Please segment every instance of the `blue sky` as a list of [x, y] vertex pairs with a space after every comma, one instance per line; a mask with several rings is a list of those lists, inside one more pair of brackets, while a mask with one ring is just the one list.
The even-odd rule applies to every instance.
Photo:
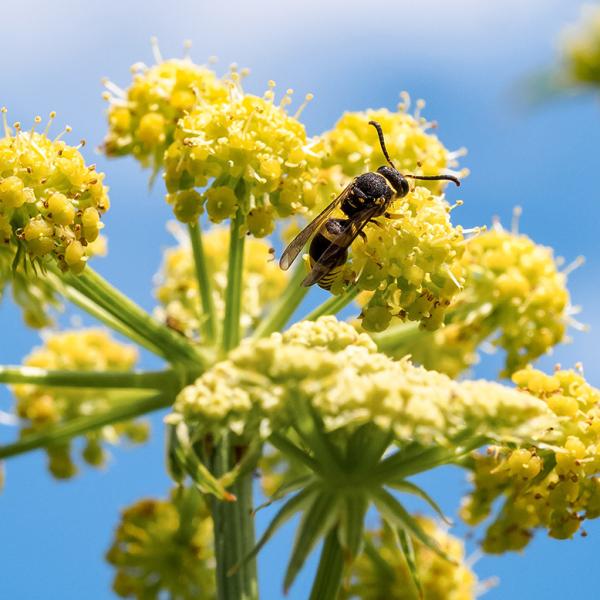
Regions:
[[[149, 37], [158, 36], [164, 56], [180, 56], [183, 39], [194, 40], [193, 57], [199, 63], [216, 54], [223, 72], [232, 61], [252, 69], [246, 88], [260, 93], [273, 78], [281, 91], [293, 86], [299, 98], [310, 90], [316, 98], [302, 116], [311, 135], [330, 127], [344, 110], [395, 106], [401, 89], [427, 101], [425, 115], [439, 123], [438, 134], [448, 148], [468, 147], [469, 154], [460, 162], [472, 170], [460, 191], [450, 191], [451, 197], [464, 199], [465, 205], [453, 213], [453, 219], [467, 226], [489, 223], [494, 214], [508, 224], [514, 205], [524, 206], [520, 229], [570, 261], [583, 253], [587, 263], [569, 278], [573, 302], [584, 307], [580, 320], [592, 326], [589, 334], [573, 333], [574, 344], [559, 347], [553, 356], [540, 361], [548, 368], [557, 361], [567, 366], [582, 360], [590, 382], [600, 385], [596, 344], [600, 315], [596, 299], [600, 262], [597, 231], [600, 220], [600, 152], [600, 102], [592, 95], [566, 97], [528, 111], [518, 106], [515, 96], [523, 77], [555, 60], [557, 36], [564, 24], [578, 17], [580, 2], [572, 0], [454, 0], [339, 2], [309, 0], [299, 3], [235, 0], [219, 3], [186, 0], [130, 2], [103, 1], [46, 3], [38, 0], [4, 0], [2, 7], [3, 31], [0, 41], [0, 102], [9, 108], [10, 119], [29, 123], [34, 115], [58, 111], [57, 123], [73, 125], [73, 140], [87, 138], [86, 158], [106, 172], [113, 206], [106, 218], [110, 254], [95, 267], [149, 310], [153, 305], [150, 281], [160, 262], [161, 250], [172, 243], [164, 224], [171, 217], [159, 184], [149, 193], [146, 174], [131, 160], [109, 161], [93, 153], [105, 130], [100, 78], [106, 75], [121, 85], [129, 81], [129, 66], [136, 61], [152, 62]], [[110, 598], [110, 570], [101, 560], [121, 508], [145, 495], [164, 496], [170, 484], [164, 472], [160, 417], [154, 417], [154, 439], [143, 448], [117, 450], [105, 471], [84, 470], [76, 480], [58, 484], [47, 475], [41, 452], [9, 461], [6, 488], [0, 496], [0, 598], [31, 600], [46, 598], [103, 600]], [[559, 543], [539, 534], [524, 554], [482, 558], [475, 567], [482, 578], [498, 574], [502, 583], [486, 599], [551, 600], [572, 596], [576, 580], [580, 599], [597, 597], [596, 582], [581, 575], [592, 572], [600, 547], [600, 525], [587, 523], [588, 538]], [[40, 339], [21, 325], [19, 313], [6, 298], [0, 307], [0, 364], [17, 363]], [[290, 529], [272, 542], [261, 558], [265, 599], [280, 598], [280, 578], [289, 546]], [[452, 469], [426, 475], [423, 483], [449, 514], [454, 514], [466, 485], [461, 475]], [[311, 575], [307, 572], [287, 596], [293, 600], [305, 599]], [[493, 358], [482, 363], [476, 374], [492, 377], [498, 361]], [[9, 408], [11, 400], [6, 390], [0, 390], [0, 410]], [[0, 443], [10, 439], [15, 431], [0, 425]], [[308, 303], [317, 303], [322, 297], [313, 290]], [[158, 365], [145, 356], [144, 366]], [[258, 518], [263, 527], [267, 513]]]

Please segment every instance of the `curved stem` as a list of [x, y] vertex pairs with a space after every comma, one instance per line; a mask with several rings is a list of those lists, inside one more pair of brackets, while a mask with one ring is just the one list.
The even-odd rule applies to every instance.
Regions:
[[171, 370], [136, 372], [118, 371], [85, 371], [53, 370], [27, 366], [0, 366], [0, 383], [23, 384], [29, 384], [58, 387], [106, 388], [129, 389], [177, 390], [181, 386], [179, 376], [175, 371]]
[[409, 322], [393, 326], [389, 328], [384, 332], [371, 334], [372, 339], [374, 340], [380, 352], [388, 352], [396, 350], [404, 344], [413, 340], [419, 336], [422, 332], [418, 322]]
[[308, 288], [301, 285], [302, 281], [306, 275], [306, 271], [303, 263], [299, 263], [293, 272], [289, 280], [286, 288], [281, 296], [271, 308], [255, 329], [252, 338], [257, 339], [267, 336], [276, 331], [281, 331], [287, 323], [308, 292]]
[[315, 320], [322, 316], [329, 315], [335, 315], [353, 301], [360, 292], [359, 287], [353, 286], [346, 292], [338, 296], [332, 296], [304, 317], [303, 320]]
[[201, 329], [205, 340], [209, 343], [213, 344], [217, 337], [217, 325], [216, 314], [213, 297], [212, 281], [208, 271], [202, 238], [202, 230], [198, 223], [188, 224], [188, 230], [190, 238], [199, 292], [203, 313], [203, 319], [201, 325]]
[[156, 394], [134, 399], [130, 398], [107, 411], [99, 414], [77, 418], [40, 433], [29, 435], [14, 443], [0, 447], [0, 459], [15, 456], [39, 448], [59, 443], [101, 427], [140, 416], [172, 405], [173, 396], [166, 394]]
[[343, 552], [338, 539], [337, 529], [333, 528], [328, 534], [325, 539], [320, 557], [318, 569], [314, 580], [309, 600], [318, 600], [333, 599], [337, 598], [342, 582], [344, 561]]
[[227, 286], [225, 296], [225, 314], [224, 318], [222, 348], [226, 353], [238, 345], [241, 337], [240, 325], [241, 303], [243, 280], [243, 263], [245, 236], [240, 234], [240, 230], [243, 223], [244, 217], [241, 207], [239, 207], [235, 217], [231, 221], [229, 251], [229, 259], [227, 277]]

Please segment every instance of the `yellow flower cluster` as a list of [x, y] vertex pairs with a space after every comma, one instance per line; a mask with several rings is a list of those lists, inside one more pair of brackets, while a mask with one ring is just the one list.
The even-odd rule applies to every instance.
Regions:
[[473, 491], [462, 508], [462, 516], [469, 524], [476, 525], [491, 515], [492, 507], [500, 497], [505, 501], [487, 529], [483, 547], [486, 552], [497, 553], [525, 548], [537, 527], [547, 529], [550, 536], [560, 539], [571, 537], [579, 530], [582, 520], [600, 517], [600, 391], [586, 383], [582, 375], [572, 370], [557, 370], [552, 376], [530, 368], [514, 373], [513, 379], [519, 388], [542, 399], [557, 417], [558, 425], [554, 430], [555, 441], [551, 444], [513, 449], [504, 447], [492, 448], [487, 455], [474, 455], [473, 460]]
[[[18, 123], [14, 126], [15, 132], [14, 136], [5, 120], [5, 135], [0, 140], [0, 245], [24, 249], [32, 259], [39, 260], [51, 256], [63, 271], [82, 272], [90, 253], [90, 244], [96, 240], [102, 227], [100, 217], [109, 207], [107, 189], [103, 184], [104, 174], [96, 172], [95, 165], [87, 166], [78, 148], [69, 146], [58, 137], [53, 140], [47, 136], [48, 126], [42, 134], [33, 129], [24, 132]], [[39, 124], [40, 118], [36, 117], [35, 124]]]
[[568, 28], [565, 32], [562, 48], [565, 74], [571, 82], [587, 85], [600, 85], [600, 10], [597, 6], [587, 5], [582, 8], [582, 16], [580, 22]]
[[416, 362], [454, 376], [477, 361], [477, 349], [485, 341], [491, 341], [493, 345], [506, 351], [505, 368], [502, 374], [507, 376], [544, 354], [564, 339], [568, 321], [569, 295], [566, 285], [567, 275], [559, 270], [551, 249], [537, 244], [527, 237], [509, 232], [497, 226], [468, 240], [462, 260], [466, 275], [465, 286], [450, 308], [445, 327], [431, 334], [412, 338], [411, 343], [398, 349], [402, 354], [410, 353]]
[[[239, 209], [243, 217], [242, 231], [262, 238], [274, 231], [275, 219], [305, 211], [316, 204], [319, 196], [318, 169], [320, 159], [314, 148], [316, 142], [308, 139], [304, 127], [297, 118], [287, 113], [291, 90], [276, 105], [272, 87], [261, 97], [243, 93], [238, 73], [232, 73], [229, 88], [230, 97], [227, 102], [200, 103], [180, 120], [175, 135], [175, 140], [165, 154], [165, 179], [168, 191], [167, 199], [177, 210], [178, 203], [186, 206], [183, 220], [188, 221], [198, 217], [205, 204], [210, 221], [217, 223], [234, 216]], [[212, 181], [212, 187], [203, 194], [189, 195], [191, 188], [204, 188]], [[181, 193], [189, 194], [181, 199]]]
[[204, 66], [198, 66], [187, 58], [182, 60], [174, 59], [160, 62], [151, 68], [139, 63], [132, 66], [133, 80], [126, 92], [110, 82], [106, 83], [107, 91], [104, 96], [110, 103], [108, 114], [109, 131], [104, 141], [103, 149], [108, 156], [132, 155], [145, 167], [151, 166], [156, 173], [162, 164], [165, 150], [172, 142], [178, 120], [198, 103], [221, 103], [229, 97], [228, 89], [212, 70]]
[[[407, 94], [403, 94], [403, 101], [395, 112], [384, 109], [345, 113], [332, 130], [323, 134], [324, 157], [323, 168], [334, 168], [339, 166], [346, 177], [351, 178], [369, 171], [376, 171], [378, 167], [387, 164], [381, 151], [376, 132], [369, 122], [373, 120], [380, 123], [385, 134], [386, 145], [393, 162], [401, 173], [424, 175], [437, 175], [448, 172], [449, 167], [456, 167], [455, 159], [464, 151], [449, 152], [434, 134], [427, 132], [431, 125], [419, 113], [423, 103], [418, 103], [416, 113], [412, 116], [408, 111], [410, 100]], [[419, 183], [440, 194], [445, 184], [439, 181]]]
[[[86, 329], [52, 334], [47, 337], [43, 346], [34, 350], [23, 362], [27, 366], [54, 370], [89, 371], [127, 371], [133, 369], [137, 359], [137, 352], [133, 347], [114, 341], [105, 331], [97, 329]], [[117, 392], [100, 389], [45, 387], [28, 384], [13, 385], [13, 391], [16, 398], [16, 414], [28, 423], [21, 431], [22, 436], [49, 429], [59, 423], [105, 411], [111, 406], [111, 397]], [[106, 458], [102, 442], [117, 443], [122, 435], [135, 444], [147, 440], [148, 426], [145, 422], [131, 421], [104, 427], [85, 435], [86, 444], [82, 453], [83, 460], [94, 467], [103, 465]], [[56, 478], [68, 478], [76, 474], [77, 469], [72, 459], [69, 443], [49, 446], [46, 450], [49, 457], [49, 469]]]
[[456, 382], [444, 375], [413, 366], [407, 359], [396, 361], [378, 352], [369, 336], [357, 333], [354, 328], [331, 317], [324, 317], [315, 322], [300, 322], [282, 334], [275, 333], [269, 338], [243, 344], [231, 353], [229, 359], [217, 364], [179, 394], [175, 403], [175, 413], [168, 417], [169, 422], [178, 423], [183, 419], [200, 435], [211, 433], [218, 435], [226, 428], [244, 436], [268, 435], [293, 423], [298, 405], [311, 407], [321, 418], [327, 431], [352, 431], [366, 423], [373, 423], [383, 430], [392, 432], [398, 441], [417, 441], [424, 444], [450, 443], [453, 437], [467, 430], [472, 435], [485, 435], [492, 439], [521, 440], [539, 435], [555, 425], [555, 418], [544, 402], [527, 393], [484, 381]]
[[[194, 338], [198, 336], [201, 323], [200, 302], [197, 279], [191, 249], [188, 243], [182, 241], [178, 247], [166, 250], [156, 292], [156, 296], [162, 306], [159, 312], [159, 317], [172, 323], [186, 335]], [[287, 279], [286, 274], [282, 272], [273, 260], [269, 245], [266, 241], [255, 239], [248, 239], [244, 255], [241, 326], [245, 329], [252, 327], [261, 315], [266, 306], [283, 292]], [[208, 270], [213, 283], [214, 303], [218, 319], [223, 317], [225, 309], [224, 297], [227, 284], [227, 272], [229, 237], [229, 231], [223, 228], [213, 228], [203, 236], [203, 246]]]
[[121, 521], [116, 530], [113, 543], [106, 556], [108, 562], [116, 568], [116, 574], [113, 581], [113, 588], [117, 596], [139, 600], [157, 600], [166, 596], [180, 600], [210, 599], [215, 597], [214, 554], [212, 547], [212, 521], [205, 503], [196, 490], [180, 488], [173, 491], [170, 500], [143, 499], [122, 511]]
[[421, 588], [420, 594], [413, 580], [404, 555], [396, 543], [394, 534], [389, 527], [367, 533], [366, 548], [352, 565], [350, 585], [339, 595], [339, 600], [474, 600], [477, 596], [478, 581], [465, 558], [464, 546], [462, 542], [439, 527], [433, 520], [417, 516], [416, 520], [426, 533], [438, 543], [440, 548], [451, 560], [446, 560], [419, 542], [414, 541], [415, 559], [415, 569]]

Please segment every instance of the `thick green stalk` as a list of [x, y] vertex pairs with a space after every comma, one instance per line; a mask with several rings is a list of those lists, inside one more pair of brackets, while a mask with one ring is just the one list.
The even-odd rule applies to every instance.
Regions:
[[354, 300], [361, 290], [358, 287], [354, 286], [346, 292], [338, 296], [332, 296], [304, 317], [303, 320], [315, 320], [322, 316], [329, 315], [334, 315], [339, 312]]
[[383, 332], [370, 334], [377, 345], [379, 351], [384, 353], [393, 351], [398, 349], [404, 344], [413, 340], [419, 336], [422, 331], [419, 327], [419, 322], [410, 322], [392, 326]]
[[12, 457], [39, 448], [63, 442], [77, 436], [107, 425], [130, 419], [170, 406], [173, 400], [173, 396], [169, 394], [157, 394], [133, 399], [129, 397], [125, 400], [107, 411], [99, 414], [77, 418], [43, 432], [29, 435], [14, 443], [0, 447], [0, 459]]
[[0, 383], [21, 384], [31, 384], [58, 387], [105, 388], [127, 389], [132, 388], [139, 389], [170, 390], [177, 391], [181, 386], [179, 374], [172, 370], [138, 372], [118, 371], [91, 371], [49, 370], [41, 368], [26, 366], [0, 366]]
[[295, 269], [292, 274], [286, 288], [281, 296], [274, 304], [256, 328], [253, 334], [253, 339], [258, 339], [267, 336], [276, 331], [281, 331], [285, 326], [293, 314], [304, 298], [309, 288], [302, 286], [301, 283], [307, 274], [304, 266], [301, 262]]
[[338, 539], [337, 529], [332, 529], [325, 538], [321, 554], [318, 569], [314, 581], [309, 600], [336, 600], [342, 583], [344, 559], [343, 558], [343, 552]]
[[[249, 473], [239, 477], [229, 490], [237, 498], [235, 502], [223, 502], [213, 497], [211, 505], [214, 527], [217, 589], [217, 600], [258, 600], [258, 585], [256, 563], [254, 558], [244, 562], [245, 557], [249, 555], [255, 544], [254, 522], [252, 512], [252, 496], [253, 474]], [[213, 471], [218, 478], [234, 466], [234, 452], [226, 439], [215, 450]]]
[[202, 230], [197, 222], [188, 225], [188, 229], [190, 238], [201, 303], [203, 312], [201, 327], [204, 339], [210, 344], [214, 343], [217, 338], [217, 322], [213, 296], [212, 278], [209, 274], [205, 256], [202, 238]]
[[241, 337], [240, 325], [241, 303], [243, 280], [243, 264], [245, 236], [239, 234], [244, 219], [244, 215], [240, 207], [231, 222], [230, 232], [229, 255], [227, 278], [227, 286], [225, 296], [225, 314], [224, 318], [222, 348], [226, 353], [238, 345]]

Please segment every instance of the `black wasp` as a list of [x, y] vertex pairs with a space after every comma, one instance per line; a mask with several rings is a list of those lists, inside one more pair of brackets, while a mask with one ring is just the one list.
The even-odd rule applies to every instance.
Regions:
[[[365, 173], [357, 177], [304, 229], [291, 242], [284, 251], [279, 263], [282, 270], [287, 270], [296, 258], [311, 236], [315, 233], [309, 248], [309, 254], [311, 270], [301, 284], [307, 287], [316, 283], [324, 289], [329, 289], [338, 272], [347, 259], [349, 247], [358, 235], [366, 239], [363, 229], [372, 220], [381, 216], [393, 218], [387, 211], [395, 199], [405, 197], [410, 190], [407, 178], [423, 180], [449, 180], [460, 186], [460, 181], [452, 175], [422, 176], [400, 174], [392, 162], [386, 148], [382, 128], [378, 122], [368, 121], [377, 131], [382, 152], [390, 166], [381, 166], [374, 172]], [[338, 206], [347, 218], [330, 218], [331, 214]]]

